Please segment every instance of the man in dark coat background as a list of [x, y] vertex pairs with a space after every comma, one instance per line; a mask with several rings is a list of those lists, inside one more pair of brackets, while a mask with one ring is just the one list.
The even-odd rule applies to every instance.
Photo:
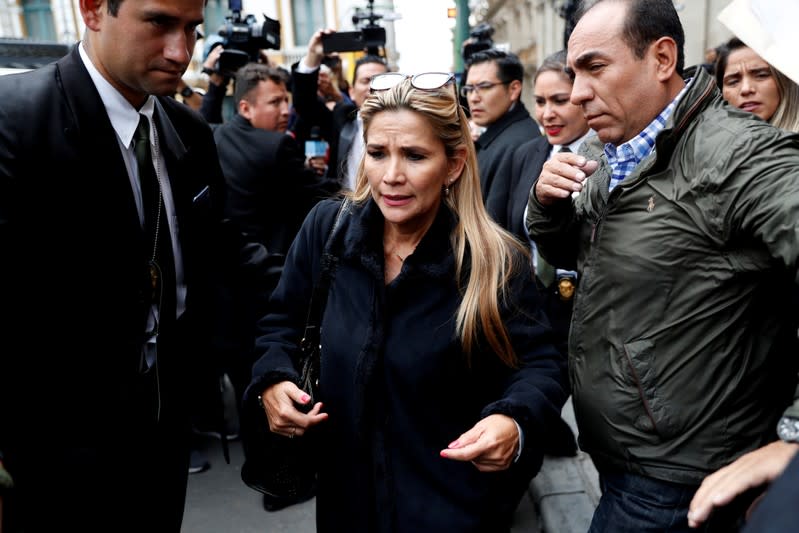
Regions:
[[[236, 73], [234, 98], [237, 114], [213, 131], [227, 188], [225, 207], [226, 216], [248, 244], [248, 252], [234, 272], [219, 279], [212, 346], [212, 363], [206, 367], [217, 367], [217, 372], [205, 377], [210, 386], [218, 379], [220, 372], [228, 374], [239, 399], [250, 379], [256, 318], [266, 304], [265, 298], [276, 283], [283, 259], [305, 217], [316, 202], [337, 192], [339, 187], [337, 181], [318, 176], [306, 166], [304, 154], [292, 136], [287, 134], [289, 111], [288, 74], [285, 70], [260, 63], [249, 63]], [[199, 423], [204, 425], [203, 414], [211, 417], [211, 424], [222, 417], [215, 412], [221, 405], [219, 398], [209, 397], [210, 404], [200, 410]], [[266, 278], [261, 277], [264, 265], [274, 274]]]
[[510, 173], [513, 152], [522, 144], [540, 135], [539, 128], [521, 101], [522, 85], [524, 72], [520, 60], [514, 54], [491, 48], [474, 54], [470, 57], [466, 75], [466, 82], [461, 90], [468, 102], [472, 122], [485, 129], [475, 143], [480, 174], [481, 188], [484, 202], [489, 213], [500, 224], [504, 224], [507, 218], [507, 208], [510, 191]]

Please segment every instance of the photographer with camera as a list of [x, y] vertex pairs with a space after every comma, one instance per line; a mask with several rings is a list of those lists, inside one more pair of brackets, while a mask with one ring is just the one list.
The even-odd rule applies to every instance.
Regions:
[[328, 176], [338, 180], [343, 188], [353, 190], [355, 186], [355, 176], [363, 151], [363, 126], [358, 114], [358, 109], [370, 94], [369, 86], [372, 76], [389, 71], [385, 60], [379, 56], [365, 55], [356, 62], [353, 78], [349, 91], [350, 103], [345, 99], [335, 105], [332, 110], [328, 109], [323, 100], [317, 95], [319, 70], [325, 56], [323, 44], [323, 35], [336, 34], [332, 29], [315, 31], [309, 42], [307, 54], [292, 67], [293, 84], [292, 89], [294, 107], [298, 114], [311, 126], [319, 126], [323, 137], [330, 145], [330, 152]]
[[225, 50], [224, 46], [220, 40], [212, 44], [203, 63], [202, 72], [208, 76], [208, 87], [206, 93], [203, 97], [199, 112], [211, 126], [223, 123], [222, 104], [232, 77], [223, 74], [218, 68], [219, 59], [221, 55]]

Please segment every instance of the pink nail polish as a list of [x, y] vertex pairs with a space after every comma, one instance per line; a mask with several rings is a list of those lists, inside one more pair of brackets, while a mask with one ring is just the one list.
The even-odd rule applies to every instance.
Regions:
[[309, 401], [310, 397], [309, 395], [305, 394], [303, 394], [301, 398], [301, 400], [303, 403], [307, 403]]

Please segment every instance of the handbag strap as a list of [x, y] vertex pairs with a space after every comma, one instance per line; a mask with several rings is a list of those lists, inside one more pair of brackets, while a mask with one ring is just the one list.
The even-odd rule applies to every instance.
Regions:
[[343, 216], [349, 209], [351, 201], [346, 196], [339, 208], [333, 225], [326, 240], [321, 261], [322, 268], [318, 279], [314, 286], [309, 305], [305, 328], [302, 340], [302, 345], [313, 344], [318, 344], [320, 340], [321, 319], [326, 305], [330, 286], [338, 259], [333, 252], [334, 241]]

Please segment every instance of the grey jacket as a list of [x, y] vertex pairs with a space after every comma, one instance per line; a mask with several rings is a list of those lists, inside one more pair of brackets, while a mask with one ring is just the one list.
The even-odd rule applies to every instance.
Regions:
[[575, 301], [569, 345], [570, 373], [581, 447], [591, 454], [600, 469], [610, 467], [665, 480], [693, 484], [745, 453], [775, 439], [776, 421], [797, 397], [795, 390], [797, 362], [795, 281], [799, 256], [799, 137], [777, 129], [724, 103], [711, 77], [699, 71], [657, 140], [655, 151], [609, 194], [610, 169], [595, 136], [581, 150], [590, 158], [600, 160], [600, 166], [576, 198], [545, 209], [531, 193], [527, 227], [548, 262], [577, 267], [582, 278]]

